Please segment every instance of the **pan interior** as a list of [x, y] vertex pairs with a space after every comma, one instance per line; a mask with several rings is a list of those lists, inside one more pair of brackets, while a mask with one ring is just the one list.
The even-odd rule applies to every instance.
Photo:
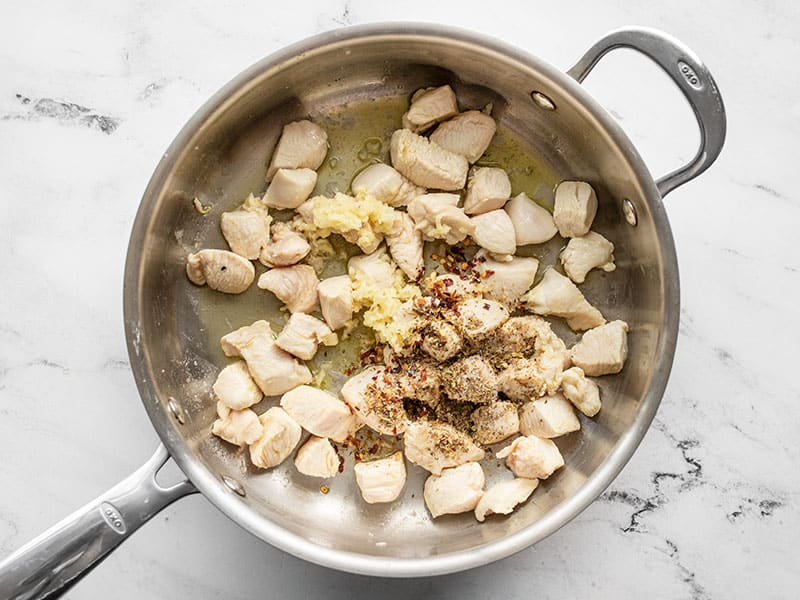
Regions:
[[[603, 465], [618, 442], [631, 431], [643, 410], [654, 411], [658, 398], [647, 397], [653, 373], [662, 363], [665, 286], [661, 239], [640, 182], [642, 165], [599, 127], [598, 122], [546, 66], [536, 69], [533, 59], [523, 62], [473, 43], [444, 37], [394, 34], [366, 36], [336, 41], [281, 62], [258, 66], [226, 89], [182, 132], [142, 202], [147, 222], [141, 239], [141, 258], [137, 272], [138, 323], [133, 324], [136, 370], [144, 374], [143, 397], [153, 422], [171, 446], [185, 449], [216, 494], [228, 493], [227, 512], [234, 517], [245, 515], [252, 531], [281, 546], [275, 531], [285, 531], [324, 549], [347, 551], [375, 557], [425, 558], [473, 549], [505, 538], [532, 526], [545, 534], [561, 524], [554, 515]], [[227, 248], [219, 230], [219, 215], [242, 201], [248, 193], [262, 193], [267, 160], [285, 122], [309, 117], [327, 129], [332, 146], [321, 172], [317, 192], [347, 191], [352, 173], [374, 158], [386, 159], [389, 137], [415, 89], [447, 83], [455, 89], [463, 110], [491, 104], [500, 129], [486, 160], [511, 169], [513, 193], [525, 192], [547, 205], [553, 184], [563, 179], [586, 179], [597, 189], [601, 204], [593, 228], [615, 243], [616, 272], [593, 271], [581, 289], [609, 320], [621, 318], [630, 324], [628, 364], [622, 374], [599, 379], [604, 408], [594, 420], [581, 417], [582, 431], [556, 440], [567, 466], [542, 484], [530, 501], [507, 517], [494, 517], [479, 525], [471, 514], [430, 519], [421, 498], [425, 472], [411, 464], [405, 492], [395, 504], [369, 506], [361, 500], [350, 468], [329, 482], [327, 495], [320, 492], [320, 481], [298, 474], [289, 460], [269, 472], [253, 468], [245, 453], [209, 434], [215, 415], [210, 386], [226, 360], [217, 343], [222, 334], [263, 317], [278, 331], [286, 318], [270, 294], [254, 288], [237, 297], [190, 285], [184, 273], [185, 255], [204, 247]], [[332, 361], [334, 370], [359, 352], [356, 341], [318, 356], [317, 364]], [[627, 197], [638, 207], [638, 227], [629, 226], [622, 215], [622, 201]], [[222, 475], [241, 481], [246, 497], [222, 491]], [[512, 476], [496, 460], [487, 470], [487, 483]], [[558, 109], [546, 111], [529, 96], [535, 90], [548, 96]], [[171, 396], [181, 406], [183, 425], [171, 417], [166, 404]], [[553, 257], [561, 245], [556, 242], [535, 252]], [[212, 211], [202, 216], [192, 204], [195, 197]], [[342, 264], [331, 264], [326, 274], [343, 272]], [[256, 407], [260, 413], [275, 402], [273, 398]]]

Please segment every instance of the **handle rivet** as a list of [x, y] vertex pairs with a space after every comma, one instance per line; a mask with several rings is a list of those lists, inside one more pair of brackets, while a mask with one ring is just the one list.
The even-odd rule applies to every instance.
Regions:
[[224, 484], [232, 491], [240, 496], [244, 497], [246, 496], [246, 492], [242, 485], [236, 480], [232, 478], [222, 474], [221, 478]]
[[541, 92], [533, 90], [530, 94], [531, 97], [536, 104], [540, 107], [545, 110], [552, 111], [556, 109], [555, 103], [546, 95]]
[[183, 425], [185, 422], [183, 411], [179, 403], [175, 398], [170, 396], [167, 401], [167, 406], [170, 411], [179, 424]]
[[622, 204], [622, 208], [625, 219], [631, 226], [636, 226], [638, 222], [638, 217], [636, 209], [632, 201], [625, 197]]
[[176, 421], [182, 425], [187, 421], [183, 416], [183, 410], [177, 400], [171, 396], [167, 400], [167, 407], [172, 414]]

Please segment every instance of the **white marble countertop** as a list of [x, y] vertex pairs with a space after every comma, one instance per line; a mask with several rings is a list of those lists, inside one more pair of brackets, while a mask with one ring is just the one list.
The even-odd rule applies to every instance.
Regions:
[[[0, 11], [0, 277], [0, 557], [5, 555], [139, 466], [157, 443], [129, 372], [122, 321], [121, 283], [127, 239], [141, 193], [162, 152], [185, 121], [209, 95], [240, 70], [283, 45], [333, 27], [382, 20], [424, 20], [468, 27], [505, 39], [564, 68], [606, 30], [637, 23], [665, 29], [688, 44], [710, 65], [728, 106], [729, 135], [722, 157], [706, 174], [675, 192], [666, 201], [679, 255], [682, 284], [681, 332], [672, 376], [657, 418], [637, 453], [608, 491], [576, 520], [537, 546], [485, 568], [445, 577], [402, 581], [351, 576], [310, 565], [265, 545], [237, 527], [200, 496], [186, 498], [160, 514], [69, 593], [71, 599], [208, 598], [460, 598], [661, 597], [668, 598], [797, 597], [799, 540], [800, 385], [794, 372], [800, 326], [800, 258], [796, 240], [800, 209], [792, 180], [800, 135], [800, 76], [793, 63], [800, 54], [800, 14], [794, 2], [678, 2], [663, 6], [637, 1], [588, 9], [579, 2], [502, 2], [503, 10], [488, 10], [486, 3], [406, 2], [385, 8], [368, 1], [290, 3], [276, 9], [263, 2], [207, 2], [188, 8], [147, 0], [106, 3], [4, 3]], [[689, 160], [698, 138], [688, 109], [655, 66], [622, 51], [601, 64], [586, 85], [619, 119], [657, 175]]]

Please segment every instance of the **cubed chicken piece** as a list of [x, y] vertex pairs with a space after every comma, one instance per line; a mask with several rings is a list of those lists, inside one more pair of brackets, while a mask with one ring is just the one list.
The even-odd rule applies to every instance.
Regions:
[[296, 265], [287, 267], [274, 268], [267, 271], [260, 276], [257, 285], [260, 289], [265, 289], [273, 293], [279, 300], [285, 304], [292, 313], [300, 312], [309, 313], [316, 309], [318, 305], [318, 297], [317, 290], [319, 282], [313, 267], [306, 265]]
[[580, 367], [572, 367], [562, 372], [562, 391], [564, 396], [580, 411], [585, 415], [589, 417], [595, 416], [599, 411], [601, 407], [600, 394], [598, 385], [593, 381], [587, 378]]
[[434, 365], [422, 360], [409, 360], [402, 363], [402, 368], [396, 372], [387, 372], [382, 379], [381, 385], [387, 394], [398, 396], [403, 399], [413, 399], [434, 408], [440, 401], [442, 383], [440, 370]]
[[474, 231], [471, 235], [472, 239], [479, 245], [495, 255], [504, 255], [509, 257], [515, 253], [516, 247], [515, 231], [510, 218], [504, 210], [498, 209], [472, 217], [471, 221], [474, 226]]
[[278, 169], [301, 169], [306, 168], [316, 171], [321, 165], [325, 158], [328, 149], [327, 134], [321, 127], [307, 120], [302, 120], [287, 124], [283, 129], [282, 134], [274, 151], [267, 172], [266, 181], [272, 181]]
[[564, 318], [573, 330], [584, 330], [594, 328], [606, 322], [600, 311], [589, 303], [575, 284], [568, 278], [551, 268], [545, 272], [544, 276], [540, 282], [522, 297], [525, 308], [539, 315], [552, 315]]
[[535, 399], [547, 393], [547, 381], [545, 376], [534, 359], [530, 358], [515, 358], [508, 361], [506, 367], [497, 374], [498, 390], [513, 401], [523, 402]]
[[498, 401], [478, 407], [472, 414], [474, 437], [479, 444], [488, 445], [502, 441], [519, 432], [520, 428], [520, 421], [516, 405], [510, 402], [502, 401]]
[[[519, 394], [519, 400], [530, 399], [529, 392], [537, 397], [545, 393], [554, 393], [560, 385], [560, 375], [563, 369], [568, 366], [569, 356], [564, 343], [553, 331], [549, 323], [540, 317], [534, 316], [511, 317], [481, 346], [481, 351], [498, 369], [510, 366], [511, 370], [501, 376], [501, 386], [521, 384], [523, 388], [532, 388]], [[540, 389], [541, 384], [545, 386], [545, 392], [535, 391]], [[520, 374], [513, 373], [516, 368], [521, 370]]]
[[553, 218], [557, 228], [562, 237], [578, 237], [586, 235], [589, 231], [597, 211], [598, 203], [596, 194], [592, 186], [585, 182], [577, 181], [563, 181], [555, 188], [555, 198]]
[[445, 315], [459, 328], [461, 334], [470, 341], [477, 341], [494, 331], [504, 323], [509, 317], [508, 309], [502, 304], [492, 300], [477, 298], [467, 298], [456, 303], [456, 310]]
[[509, 199], [511, 194], [511, 184], [508, 176], [503, 169], [491, 167], [473, 167], [470, 172], [467, 185], [467, 189], [463, 207], [464, 212], [469, 215], [476, 215], [502, 208]]
[[186, 271], [189, 279], [192, 283], [201, 286], [207, 284], [210, 288], [224, 293], [237, 294], [244, 292], [254, 280], [255, 270], [251, 262], [238, 254], [224, 250], [204, 249], [187, 257]]
[[335, 450], [328, 439], [312, 435], [300, 448], [297, 453], [294, 460], [297, 470], [304, 475], [321, 478], [329, 478], [333, 477], [338, 473], [339, 467], [339, 458]]
[[450, 151], [463, 156], [471, 163], [475, 162], [481, 157], [488, 147], [496, 131], [496, 123], [492, 117], [479, 111], [471, 110], [462, 113], [439, 125], [430, 137], [433, 142]]
[[395, 225], [391, 233], [386, 235], [386, 242], [392, 258], [399, 268], [412, 280], [417, 280], [422, 273], [424, 265], [423, 260], [423, 241], [421, 232], [416, 229], [413, 219], [407, 213], [398, 212], [395, 221]]
[[437, 362], [441, 363], [455, 356], [461, 349], [464, 341], [455, 326], [445, 321], [437, 319], [432, 319], [426, 325], [421, 334], [421, 349]]
[[447, 514], [458, 514], [473, 510], [482, 498], [485, 479], [481, 466], [476, 462], [470, 462], [457, 467], [445, 469], [439, 474], [434, 474], [428, 477], [424, 485], [424, 498], [426, 506], [434, 518]]
[[353, 317], [353, 303], [350, 277], [346, 275], [341, 276], [331, 277], [320, 281], [318, 288], [318, 294], [321, 311], [326, 322], [333, 331], [343, 326]]
[[348, 261], [348, 273], [351, 280], [355, 281], [360, 280], [369, 282], [377, 288], [385, 288], [394, 286], [396, 266], [386, 252], [384, 247], [373, 253], [353, 256]]
[[495, 484], [485, 492], [475, 508], [474, 512], [477, 520], [482, 523], [489, 514], [510, 514], [516, 506], [527, 500], [540, 483], [537, 479], [516, 478], [510, 481], [506, 481]]
[[580, 423], [570, 402], [560, 392], [524, 404], [520, 409], [519, 416], [521, 433], [526, 436], [533, 435], [543, 438], [552, 438], [576, 431], [580, 429]]
[[607, 272], [615, 271], [613, 251], [615, 246], [600, 234], [590, 231], [584, 236], [571, 238], [566, 247], [560, 254], [560, 259], [566, 273], [575, 283], [583, 283], [588, 272], [595, 268], [599, 268]]
[[506, 458], [506, 464], [517, 477], [532, 479], [546, 479], [556, 470], [564, 466], [563, 458], [558, 448], [552, 440], [531, 435], [517, 438], [509, 445], [496, 454], [497, 458]]
[[272, 227], [271, 238], [263, 247], [258, 258], [261, 263], [268, 267], [284, 267], [294, 265], [310, 253], [310, 246], [303, 235], [293, 230], [289, 223], [277, 223]]
[[316, 353], [319, 344], [335, 345], [338, 340], [336, 335], [331, 330], [326, 323], [312, 316], [302, 313], [293, 313], [276, 339], [276, 344], [284, 350], [303, 360], [311, 360]]
[[461, 465], [469, 462], [482, 460], [485, 454], [468, 435], [459, 431], [452, 426], [443, 422], [417, 421], [406, 424], [404, 439], [406, 458], [411, 462], [423, 468], [436, 475], [440, 474], [444, 469]]
[[251, 460], [255, 466], [266, 469], [274, 467], [282, 463], [291, 453], [299, 442], [302, 435], [302, 428], [280, 407], [272, 407], [259, 417], [262, 427], [262, 432], [260, 437], [250, 445], [249, 449]]
[[478, 355], [473, 355], [456, 361], [443, 370], [442, 375], [443, 390], [446, 396], [452, 400], [462, 402], [469, 402], [479, 404], [488, 404], [497, 400], [498, 381], [494, 370], [488, 362]]
[[256, 197], [250, 194], [241, 207], [235, 210], [223, 213], [220, 220], [222, 232], [232, 252], [251, 260], [257, 258], [263, 246], [268, 242], [270, 229], [271, 218], [267, 210]]
[[364, 501], [370, 504], [391, 502], [398, 498], [404, 488], [406, 480], [406, 471], [405, 462], [402, 452], [397, 452], [387, 458], [357, 463], [354, 467], [355, 478]]
[[221, 370], [212, 388], [218, 400], [228, 407], [235, 410], [242, 410], [260, 402], [263, 395], [259, 388], [253, 380], [244, 361], [236, 361]]
[[267, 206], [280, 209], [295, 209], [308, 200], [317, 182], [317, 172], [309, 168], [291, 169], [282, 168], [277, 170], [263, 197], [263, 203]]
[[367, 167], [354, 178], [351, 184], [351, 189], [354, 195], [364, 194], [372, 196], [382, 202], [394, 207], [404, 206], [418, 196], [424, 194], [426, 190], [414, 184], [392, 167], [381, 162]]
[[449, 151], [406, 129], [401, 129], [394, 132], [391, 139], [390, 153], [393, 166], [403, 175], [418, 186], [448, 191], [461, 189], [465, 186], [469, 166], [467, 160], [462, 156]]
[[375, 366], [370, 366], [348, 380], [343, 386], [340, 393], [345, 402], [354, 410], [360, 420], [369, 427], [379, 433], [389, 435], [398, 435], [404, 431], [408, 420], [408, 416], [403, 405], [403, 399], [393, 380], [385, 367]]
[[570, 353], [573, 364], [581, 368], [586, 375], [595, 376], [618, 373], [622, 370], [627, 354], [627, 339], [628, 325], [624, 321], [616, 320], [586, 331], [579, 342], [571, 349]]
[[310, 383], [312, 377], [308, 368], [291, 355], [275, 345], [274, 335], [268, 322], [261, 320], [250, 325], [240, 328], [222, 337], [221, 346], [227, 356], [239, 356], [244, 359], [251, 376], [266, 397], [282, 394], [302, 384]]
[[243, 446], [255, 442], [260, 436], [262, 432], [262, 427], [257, 414], [248, 408], [243, 410], [231, 410], [225, 416], [218, 419], [212, 424], [212, 433], [228, 442], [239, 446]]
[[346, 404], [330, 393], [308, 385], [303, 385], [284, 394], [280, 401], [281, 407], [304, 429], [317, 436], [330, 438], [338, 442], [342, 442], [355, 433], [360, 426], [359, 420]]
[[458, 113], [457, 103], [455, 94], [448, 84], [441, 87], [419, 90], [413, 95], [409, 109], [402, 117], [402, 123], [403, 127], [416, 133], [423, 132], [436, 123], [446, 120]]
[[474, 270], [481, 275], [485, 297], [513, 306], [526, 291], [530, 289], [533, 284], [539, 263], [538, 259], [531, 257], [514, 257], [509, 261], [502, 262], [494, 260], [482, 250], [475, 255], [479, 259]]
[[516, 242], [518, 246], [545, 243], [554, 237], [558, 231], [553, 218], [549, 211], [532, 200], [524, 193], [520, 193], [507, 203], [504, 208], [508, 214], [513, 224], [516, 236]]
[[437, 193], [420, 195], [408, 204], [408, 213], [414, 221], [416, 227], [422, 234], [424, 240], [442, 239], [448, 244], [452, 245], [462, 241], [469, 235], [473, 234], [475, 228], [470, 218], [457, 205], [459, 201], [459, 194]]

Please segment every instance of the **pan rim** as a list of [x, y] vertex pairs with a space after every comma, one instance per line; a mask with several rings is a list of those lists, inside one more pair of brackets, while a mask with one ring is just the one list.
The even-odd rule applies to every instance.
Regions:
[[[260, 539], [290, 554], [319, 565], [357, 574], [391, 577], [415, 577], [447, 574], [481, 566], [512, 555], [544, 539], [578, 516], [608, 487], [626, 465], [648, 430], [662, 399], [671, 369], [677, 341], [680, 300], [677, 258], [669, 222], [654, 181], [633, 144], [621, 128], [587, 92], [564, 72], [528, 52], [483, 34], [459, 28], [427, 23], [385, 22], [343, 28], [318, 34], [281, 49], [252, 65], [223, 86], [187, 121], [160, 160], [144, 192], [132, 229], [126, 258], [123, 297], [124, 323], [130, 364], [142, 402], [156, 431], [181, 469], [203, 495], [228, 517]], [[304, 539], [265, 518], [236, 499], [214, 475], [204, 468], [177, 434], [150, 382], [147, 362], [141, 354], [139, 324], [140, 304], [138, 283], [144, 251], [142, 244], [150, 224], [150, 213], [179, 157], [200, 126], [223, 106], [229, 98], [261, 74], [315, 50], [361, 37], [439, 38], [477, 46], [536, 70], [567, 90], [632, 165], [638, 177], [636, 183], [648, 201], [660, 248], [660, 265], [664, 278], [664, 313], [656, 351], [657, 357], [646, 393], [630, 427], [619, 439], [603, 462], [577, 491], [537, 521], [510, 536], [473, 548], [425, 558], [382, 557], [328, 548]]]

